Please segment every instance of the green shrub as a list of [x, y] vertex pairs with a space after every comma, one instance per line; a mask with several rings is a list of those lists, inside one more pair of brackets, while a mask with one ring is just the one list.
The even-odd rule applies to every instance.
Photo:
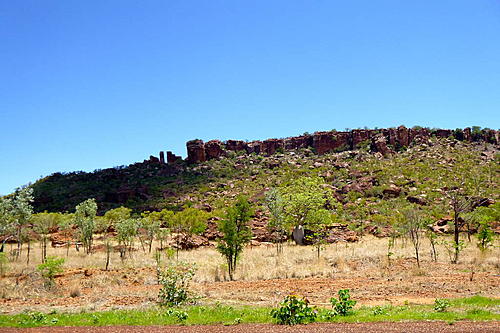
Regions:
[[372, 314], [376, 316], [379, 315], [387, 315], [389, 312], [389, 308], [386, 306], [375, 306], [372, 310]]
[[276, 319], [277, 324], [284, 325], [290, 325], [303, 324], [313, 322], [316, 320], [317, 314], [316, 310], [308, 305], [308, 300], [304, 298], [300, 298], [294, 295], [289, 295], [281, 302], [278, 308], [271, 311], [271, 316]]
[[337, 299], [333, 297], [330, 299], [331, 305], [332, 303], [333, 311], [334, 315], [337, 315], [346, 316], [350, 314], [352, 309], [358, 301], [351, 300], [350, 297], [349, 289], [342, 289], [338, 291], [338, 296], [339, 298]]
[[438, 312], [446, 312], [447, 308], [450, 306], [450, 302], [446, 299], [435, 299], [434, 306], [434, 310]]
[[62, 267], [65, 261], [65, 258], [59, 258], [55, 256], [50, 256], [46, 258], [45, 263], [40, 264], [37, 268], [40, 272], [42, 276], [45, 280], [46, 287], [50, 287], [54, 286], [54, 279], [56, 275], [63, 272], [63, 268]]
[[187, 312], [173, 309], [168, 309], [165, 313], [166, 316], [171, 317], [175, 317], [178, 322], [183, 322], [187, 320], [188, 316]]
[[164, 271], [159, 271], [158, 276], [159, 282], [162, 286], [159, 292], [159, 304], [166, 306], [177, 306], [189, 302], [192, 298], [188, 289], [189, 288], [189, 284], [194, 275], [196, 270], [195, 265], [182, 262], [179, 262], [168, 266]]

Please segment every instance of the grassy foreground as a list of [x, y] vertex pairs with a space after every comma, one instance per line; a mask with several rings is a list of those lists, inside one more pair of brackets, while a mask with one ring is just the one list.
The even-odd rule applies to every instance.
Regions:
[[[270, 315], [271, 308], [259, 307], [234, 307], [217, 304], [212, 306], [193, 306], [178, 308], [153, 308], [146, 310], [128, 310], [82, 313], [50, 313], [30, 312], [14, 315], [0, 315], [0, 327], [27, 327], [50, 326], [96, 326], [119, 325], [199, 325], [214, 324], [233, 325], [241, 323], [272, 323], [273, 320]], [[494, 299], [478, 296], [467, 298], [450, 299], [450, 306], [446, 312], [438, 312], [434, 310], [432, 305], [419, 305], [359, 307], [349, 316], [337, 316], [332, 318], [327, 316], [325, 309], [318, 309], [318, 322], [359, 322], [435, 320], [446, 321], [450, 323], [461, 320], [483, 321], [490, 320], [500, 320], [500, 299]]]

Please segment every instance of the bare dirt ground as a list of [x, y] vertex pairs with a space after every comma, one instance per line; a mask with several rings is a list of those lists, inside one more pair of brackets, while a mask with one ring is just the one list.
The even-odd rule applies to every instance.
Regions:
[[144, 332], [153, 333], [167, 333], [171, 332], [180, 333], [186, 332], [193, 333], [243, 333], [252, 332], [299, 333], [346, 332], [381, 332], [408, 332], [421, 333], [434, 332], [449, 333], [468, 332], [472, 333], [476, 332], [489, 333], [500, 332], [500, 322], [478, 322], [463, 321], [457, 322], [452, 325], [442, 322], [423, 322], [375, 323], [331, 324], [315, 324], [292, 326], [282, 326], [266, 324], [244, 324], [232, 326], [213, 325], [207, 326], [122, 326], [96, 327], [51, 327], [22, 329], [4, 328], [0, 328], [0, 332], [11, 333], [17, 333], [21, 332], [32, 333], [95, 333], [140, 333]]

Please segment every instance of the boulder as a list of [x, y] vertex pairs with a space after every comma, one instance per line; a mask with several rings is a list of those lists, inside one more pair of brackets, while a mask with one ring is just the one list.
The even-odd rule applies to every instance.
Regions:
[[398, 197], [401, 193], [401, 188], [393, 184], [391, 184], [389, 188], [384, 189], [383, 192], [384, 196], [396, 198], [394, 197]]
[[423, 198], [415, 196], [409, 196], [406, 198], [409, 202], [423, 206], [427, 205], [428, 204], [426, 200]]
[[293, 230], [292, 235], [293, 239], [297, 245], [304, 245], [305, 233], [304, 228], [301, 226], [296, 226]]
[[203, 246], [209, 246], [210, 244], [207, 238], [204, 237], [199, 235], [190, 235], [190, 236], [186, 234], [178, 234], [173, 237], [173, 240], [172, 247], [177, 249], [178, 248], [182, 250], [187, 250], [197, 248]]

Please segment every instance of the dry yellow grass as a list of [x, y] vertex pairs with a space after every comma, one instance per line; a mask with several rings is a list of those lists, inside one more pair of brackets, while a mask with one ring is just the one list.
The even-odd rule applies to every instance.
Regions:
[[[341, 243], [326, 245], [318, 258], [315, 247], [309, 246], [297, 246], [291, 243], [285, 244], [282, 254], [277, 254], [275, 246], [270, 244], [266, 244], [259, 246], [248, 246], [242, 254], [236, 272], [235, 279], [245, 281], [262, 280], [282, 278], [333, 277], [339, 274], [363, 271], [368, 271], [384, 275], [388, 268], [388, 239], [365, 236], [357, 243]], [[188, 251], [180, 251], [179, 260], [196, 263], [197, 267], [195, 282], [214, 282], [227, 280], [227, 276], [225, 262], [219, 253], [211, 246]], [[481, 271], [486, 269], [500, 272], [500, 247], [496, 246], [485, 253], [481, 253], [475, 244], [475, 238], [470, 243], [466, 241], [467, 246], [460, 255], [461, 266], [465, 265], [470, 266], [471, 270]], [[66, 258], [65, 269], [86, 268], [96, 268], [101, 269], [105, 268], [106, 252], [97, 252], [87, 256], [83, 251], [78, 252], [71, 248], [67, 257], [67, 248], [48, 248], [48, 255]], [[137, 243], [136, 249], [128, 259], [121, 260], [118, 253], [111, 253], [110, 269], [124, 269], [148, 267], [156, 267], [154, 253], [144, 252]], [[31, 253], [30, 264], [26, 265], [25, 248], [20, 259], [9, 263], [9, 270], [10, 274], [29, 273], [34, 272], [41, 261], [41, 251], [36, 243], [32, 248]], [[392, 252], [391, 260], [408, 259], [415, 257], [413, 248], [409, 242], [397, 240]], [[430, 255], [430, 244], [425, 239], [420, 250], [423, 267], [431, 262]], [[441, 244], [436, 246], [438, 251], [438, 263], [449, 263], [449, 258], [446, 248]], [[425, 268], [417, 269], [416, 265], [412, 273], [417, 275], [425, 274]], [[167, 259], [163, 256], [164, 263]]]

